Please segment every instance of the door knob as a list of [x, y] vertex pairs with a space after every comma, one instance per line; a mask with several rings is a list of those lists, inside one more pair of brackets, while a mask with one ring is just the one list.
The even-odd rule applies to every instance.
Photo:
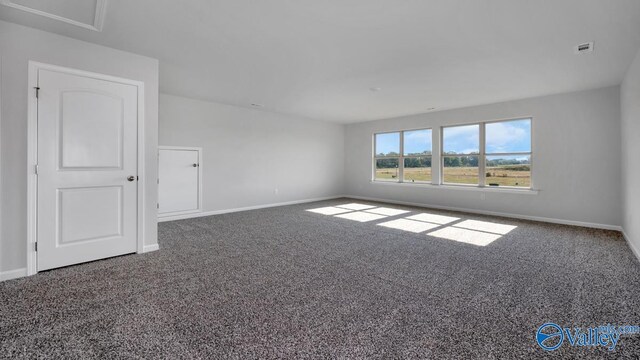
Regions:
[[131, 176], [127, 177], [127, 179], [129, 182], [133, 182], [135, 179], [135, 177], [134, 176]]
[[193, 165], [192, 163], [192, 167], [197, 167], [198, 165], [194, 163]]

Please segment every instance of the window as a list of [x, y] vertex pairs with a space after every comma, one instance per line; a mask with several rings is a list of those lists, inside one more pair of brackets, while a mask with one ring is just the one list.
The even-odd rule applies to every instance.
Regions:
[[375, 135], [375, 174], [374, 179], [381, 181], [398, 181], [400, 168], [399, 169], [400, 157], [400, 132], [395, 132], [393, 133], [384, 133]]
[[423, 183], [432, 181], [431, 169], [432, 149], [432, 129], [423, 129], [417, 130], [374, 134], [375, 145], [374, 168], [375, 169], [374, 180], [381, 181]]
[[442, 136], [443, 140], [442, 163], [442, 182], [445, 184], [456, 184], [479, 185], [480, 133], [480, 125], [471, 125], [447, 127], [443, 128]]
[[485, 185], [490, 186], [531, 187], [531, 119], [516, 120], [487, 123], [485, 126], [485, 145], [486, 149], [485, 153], [486, 157], [485, 164]]
[[432, 131], [429, 129], [422, 129], [424, 130], [403, 131], [403, 182], [431, 182], [432, 178], [431, 173], [432, 141]]
[[442, 132], [442, 184], [458, 184], [497, 187], [510, 187], [531, 188], [531, 118], [514, 120], [491, 122], [471, 125], [443, 127]]
[[[431, 129], [409, 130], [374, 134], [373, 180], [398, 183], [426, 183], [483, 187], [502, 187], [528, 189], [532, 188], [532, 118], [519, 119], [440, 127], [440, 151], [432, 154], [433, 133]], [[432, 162], [434, 155], [436, 164], [441, 163], [435, 170], [435, 178], [432, 171]]]

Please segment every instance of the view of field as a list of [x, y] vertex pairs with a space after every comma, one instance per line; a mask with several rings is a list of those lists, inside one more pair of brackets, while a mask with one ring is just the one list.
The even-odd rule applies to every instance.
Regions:
[[[531, 119], [525, 118], [505, 121], [442, 127], [442, 148], [440, 159], [442, 167], [442, 183], [447, 184], [460, 184], [477, 185], [483, 179], [485, 186], [522, 187], [526, 188], [531, 187]], [[423, 182], [432, 182], [432, 137], [433, 133], [431, 129], [423, 129], [375, 134], [374, 144], [375, 148], [375, 179], [384, 181]], [[485, 142], [479, 141], [484, 128]], [[483, 173], [479, 173], [480, 164], [484, 162]], [[399, 179], [400, 168], [403, 168], [403, 179]], [[484, 157], [484, 161], [479, 161]]]
[[486, 181], [485, 179], [486, 186], [490, 186], [493, 184], [497, 184], [501, 186], [531, 187], [531, 169], [530, 165], [504, 165], [506, 166], [488, 167], [486, 169]]
[[[495, 186], [530, 187], [531, 183], [531, 173], [529, 165], [504, 165], [504, 166], [486, 167], [486, 186]], [[445, 167], [444, 172], [444, 183], [461, 184], [478, 184], [478, 167]], [[404, 182], [431, 182], [431, 167], [421, 167], [419, 168], [404, 168]], [[378, 168], [376, 171], [376, 180], [398, 181], [398, 168]]]

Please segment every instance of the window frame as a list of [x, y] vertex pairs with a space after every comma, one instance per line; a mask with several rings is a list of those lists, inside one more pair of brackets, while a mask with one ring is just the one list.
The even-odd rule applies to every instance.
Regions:
[[[433, 170], [433, 128], [417, 128], [415, 129], [408, 129], [393, 131], [373, 132], [373, 140], [372, 177], [371, 181], [383, 183], [393, 183], [418, 184], [433, 184], [434, 179], [433, 177], [433, 173], [430, 181], [404, 181], [404, 158], [420, 158], [429, 157], [431, 160], [431, 167]], [[423, 130], [427, 130], [431, 131], [432, 140], [431, 143], [431, 155], [404, 155], [404, 144], [405, 132], [421, 131]], [[377, 143], [377, 135], [386, 134], [399, 133], [399, 156], [378, 156], [376, 149]], [[376, 178], [376, 172], [377, 168], [376, 164], [378, 159], [398, 159], [398, 175], [396, 180], [384, 180]]]
[[[440, 177], [438, 183], [439, 185], [450, 186], [475, 187], [484, 187], [483, 177], [481, 176], [483, 167], [483, 155], [482, 155], [484, 146], [483, 141], [483, 134], [484, 126], [480, 123], [467, 123], [463, 124], [459, 124], [442, 126], [440, 128]], [[473, 126], [474, 125], [478, 125], [478, 153], [476, 154], [470, 153], [450, 155], [446, 155], [444, 151], [444, 132], [445, 128], [449, 128], [469, 126]], [[461, 156], [474, 157], [478, 157], [478, 184], [452, 183], [444, 182], [444, 162], [446, 157], [463, 157]]]
[[[402, 178], [401, 164], [400, 158], [402, 154], [403, 148], [403, 131], [386, 131], [384, 132], [373, 133], [373, 166], [372, 177], [373, 181], [388, 183], [393, 183], [400, 181], [397, 181]], [[377, 148], [377, 135], [388, 134], [392, 134], [395, 133], [399, 133], [399, 151], [398, 156], [389, 156], [385, 155], [383, 156], [379, 156], [376, 150]], [[376, 179], [377, 161], [380, 159], [398, 159], [398, 180], [391, 180]]]
[[[460, 124], [448, 125], [444, 125], [440, 127], [440, 174], [439, 185], [448, 186], [471, 187], [497, 189], [520, 190], [525, 191], [534, 189], [533, 164], [533, 149], [534, 143], [533, 139], [534, 135], [533, 117], [529, 116], [522, 117]], [[496, 123], [517, 121], [519, 120], [529, 120], [530, 124], [530, 138], [531, 145], [530, 152], [496, 153], [486, 153], [486, 125]], [[530, 179], [530, 183], [528, 187], [520, 186], [489, 186], [486, 182], [486, 162], [487, 156], [507, 156], [510, 155], [529, 155]], [[444, 155], [444, 129], [448, 128], [464, 126], [470, 126], [473, 125], [479, 125], [479, 154], [470, 154]], [[451, 183], [444, 182], [444, 161], [445, 157], [453, 157], [456, 156], [478, 156], [478, 184], [473, 184]]]
[[[482, 123], [483, 132], [484, 132], [481, 149], [483, 153], [483, 163], [484, 167], [481, 174], [485, 184], [483, 187], [500, 189], [499, 188], [527, 190], [533, 190], [534, 180], [533, 174], [534, 170], [533, 149], [534, 143], [533, 139], [534, 135], [533, 117], [520, 117], [522, 118], [517, 118], [501, 120], [496, 120], [486, 121]], [[496, 153], [486, 153], [486, 125], [491, 124], [509, 122], [518, 121], [520, 120], [529, 120], [530, 126], [530, 147], [529, 152], [518, 152]], [[522, 186], [493, 186], [486, 184], [486, 161], [488, 156], [513, 156], [516, 155], [528, 155], [529, 159], [530, 183], [528, 187]]]

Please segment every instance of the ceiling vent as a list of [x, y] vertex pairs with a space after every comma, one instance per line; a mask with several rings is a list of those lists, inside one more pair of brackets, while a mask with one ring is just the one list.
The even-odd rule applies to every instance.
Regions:
[[574, 50], [576, 54], [581, 54], [586, 53], [593, 52], [594, 46], [594, 42], [586, 42], [588, 43], [583, 43], [576, 46]]
[[106, 4], [107, 0], [57, 0], [53, 1], [49, 0], [0, 0], [0, 4], [9, 7], [69, 24], [91, 30], [101, 32], [103, 24]]

